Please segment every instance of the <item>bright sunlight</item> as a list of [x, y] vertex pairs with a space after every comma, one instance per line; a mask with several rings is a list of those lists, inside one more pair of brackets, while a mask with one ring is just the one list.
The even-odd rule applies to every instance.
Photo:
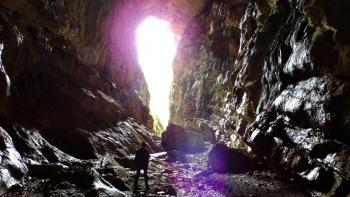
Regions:
[[176, 42], [174, 33], [172, 31], [168, 22], [164, 20], [153, 17], [149, 17], [143, 21], [137, 29], [136, 36], [138, 59], [147, 82], [151, 98], [150, 99], [150, 110], [153, 115], [159, 117], [162, 126], [167, 126], [169, 119], [169, 98], [170, 88], [173, 77], [172, 62], [176, 52]]

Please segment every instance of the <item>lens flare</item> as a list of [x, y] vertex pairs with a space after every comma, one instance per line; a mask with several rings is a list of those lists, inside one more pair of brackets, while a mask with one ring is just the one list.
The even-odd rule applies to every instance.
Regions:
[[158, 116], [163, 126], [168, 125], [169, 115], [169, 94], [171, 85], [173, 78], [172, 62], [176, 52], [176, 41], [175, 36], [168, 22], [164, 20], [153, 17], [149, 17], [142, 22], [139, 26], [136, 33], [136, 39], [138, 58], [142, 70], [145, 76], [150, 94], [150, 109], [152, 114]]

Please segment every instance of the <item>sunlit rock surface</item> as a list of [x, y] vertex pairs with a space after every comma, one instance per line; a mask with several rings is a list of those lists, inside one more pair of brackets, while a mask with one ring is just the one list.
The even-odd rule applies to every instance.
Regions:
[[196, 152], [200, 151], [204, 149], [204, 138], [201, 134], [200, 132], [196, 132], [185, 128], [181, 126], [173, 124], [169, 124], [166, 129], [162, 134], [162, 138], [161, 141], [162, 147], [166, 150], [180, 150], [184, 152]]
[[173, 64], [174, 72], [174, 81], [171, 93], [170, 121], [179, 125], [201, 128], [201, 120], [205, 119], [212, 129], [216, 131], [216, 136], [220, 138], [228, 138], [238, 120], [231, 116], [235, 113], [231, 108], [232, 91], [233, 87], [232, 83], [231, 74], [234, 69], [233, 65], [237, 55], [240, 43], [240, 21], [248, 4], [244, 1], [208, 1], [204, 10], [195, 18], [189, 22], [185, 29], [178, 47], [178, 52]]
[[17, 179], [23, 177], [24, 174], [28, 172], [28, 169], [26, 165], [24, 165], [23, 160], [18, 152], [14, 147], [13, 141], [6, 131], [2, 128], [0, 128], [0, 140], [1, 156], [0, 154], [1, 161], [0, 163], [1, 167], [0, 172], [1, 180], [1, 186], [0, 184], [1, 191], [5, 191], [18, 183]]

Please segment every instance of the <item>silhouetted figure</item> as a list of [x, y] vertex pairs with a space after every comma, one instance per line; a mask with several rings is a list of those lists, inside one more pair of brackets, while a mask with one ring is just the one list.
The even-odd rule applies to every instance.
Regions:
[[148, 176], [147, 172], [149, 161], [150, 154], [149, 153], [147, 149], [145, 148], [146, 144], [143, 142], [140, 149], [137, 150], [135, 157], [135, 164], [137, 172], [136, 173], [134, 185], [134, 189], [137, 189], [138, 187], [138, 180], [140, 175], [140, 171], [143, 170], [144, 173], [145, 185], [147, 191], [149, 189], [148, 180]]

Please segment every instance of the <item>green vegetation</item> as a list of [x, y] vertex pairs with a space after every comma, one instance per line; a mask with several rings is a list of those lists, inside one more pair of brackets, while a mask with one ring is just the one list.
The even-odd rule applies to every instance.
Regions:
[[153, 125], [153, 129], [156, 135], [160, 137], [162, 132], [164, 131], [164, 128], [158, 116], [153, 114], [152, 115], [152, 116], [154, 120]]

